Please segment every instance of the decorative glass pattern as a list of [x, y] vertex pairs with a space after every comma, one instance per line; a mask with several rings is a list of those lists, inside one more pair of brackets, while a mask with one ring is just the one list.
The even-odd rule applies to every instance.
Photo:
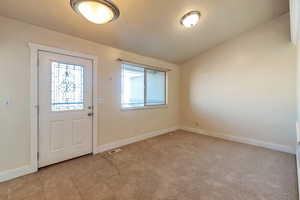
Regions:
[[51, 111], [62, 111], [81, 110], [84, 108], [83, 95], [83, 66], [62, 63], [56, 62], [52, 62], [51, 67], [51, 77], [52, 75], [51, 84]]

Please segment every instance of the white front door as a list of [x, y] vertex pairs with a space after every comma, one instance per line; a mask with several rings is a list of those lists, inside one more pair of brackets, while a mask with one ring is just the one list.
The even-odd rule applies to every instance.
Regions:
[[92, 127], [93, 119], [92, 114], [93, 110], [92, 97], [92, 61], [87, 59], [40, 51], [39, 54], [39, 167], [45, 166], [87, 154], [92, 153]]

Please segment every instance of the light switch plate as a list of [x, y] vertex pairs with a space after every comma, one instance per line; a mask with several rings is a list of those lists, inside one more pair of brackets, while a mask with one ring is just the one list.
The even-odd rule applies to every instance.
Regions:
[[3, 105], [1, 106], [5, 105], [9, 105], [10, 104], [10, 100], [9, 97], [0, 96], [0, 105]]

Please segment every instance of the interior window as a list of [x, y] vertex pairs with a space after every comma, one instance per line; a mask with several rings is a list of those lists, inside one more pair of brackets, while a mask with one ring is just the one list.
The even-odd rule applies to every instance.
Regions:
[[166, 105], [166, 72], [161, 71], [152, 69], [148, 69], [143, 67], [129, 64], [122, 64], [122, 107], [125, 108], [145, 107], [149, 106], [162, 105]]

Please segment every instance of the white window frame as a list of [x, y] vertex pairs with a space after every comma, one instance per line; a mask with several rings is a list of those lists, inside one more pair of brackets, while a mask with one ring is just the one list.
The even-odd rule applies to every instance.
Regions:
[[[125, 111], [128, 110], [137, 110], [152, 109], [167, 108], [168, 106], [168, 71], [165, 71], [157, 69], [150, 68], [145, 66], [133, 63], [129, 63], [125, 62], [123, 64], [122, 62], [120, 67], [121, 71], [121, 91], [122, 91], [123, 85], [123, 68], [124, 64], [126, 64], [145, 69], [144, 74], [144, 106], [128, 107], [123, 107], [122, 100], [122, 93], [121, 94], [120, 103], [121, 101], [121, 110]], [[148, 105], [146, 104], [147, 94], [147, 75], [146, 70], [149, 70], [163, 72], [165, 73], [165, 102], [164, 104], [152, 105]]]

